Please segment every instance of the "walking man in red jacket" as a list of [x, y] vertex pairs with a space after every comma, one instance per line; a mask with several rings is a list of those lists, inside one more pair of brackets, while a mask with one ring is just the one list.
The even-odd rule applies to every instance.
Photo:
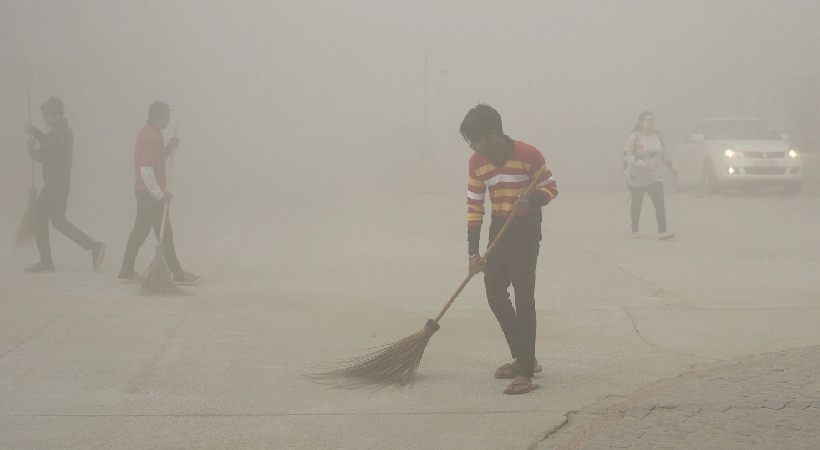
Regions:
[[[166, 129], [170, 121], [170, 108], [166, 103], [158, 101], [150, 104], [148, 121], [139, 132], [135, 145], [134, 161], [135, 173], [135, 192], [137, 203], [137, 211], [134, 228], [128, 241], [121, 270], [117, 280], [122, 283], [140, 282], [143, 278], [134, 271], [136, 257], [140, 248], [153, 228], [158, 239], [161, 229], [165, 203], [171, 202], [172, 196], [166, 189], [166, 159], [180, 144], [175, 136], [165, 145], [162, 130]], [[174, 283], [187, 285], [198, 284], [202, 277], [183, 271], [177, 257], [174, 245], [170, 217], [166, 217], [164, 238], [165, 260], [173, 275]]]

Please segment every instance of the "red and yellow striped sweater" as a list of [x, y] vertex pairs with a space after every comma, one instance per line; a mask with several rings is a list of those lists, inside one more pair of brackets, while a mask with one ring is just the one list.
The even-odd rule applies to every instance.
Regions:
[[[515, 141], [511, 155], [502, 166], [497, 166], [481, 155], [474, 153], [470, 159], [467, 197], [468, 213], [468, 236], [470, 253], [478, 250], [478, 236], [483, 221], [485, 196], [488, 191], [491, 199], [493, 223], [500, 223], [508, 217], [518, 196], [524, 192], [531, 182], [533, 174], [546, 165], [543, 155], [535, 147], [519, 141]], [[538, 226], [540, 227], [540, 208], [554, 199], [558, 194], [557, 184], [548, 168], [535, 191], [529, 197], [530, 204], [528, 208], [518, 213], [517, 216], [537, 215]], [[490, 240], [494, 237], [493, 228], [501, 227], [491, 227]], [[526, 222], [526, 218], [516, 221]]]

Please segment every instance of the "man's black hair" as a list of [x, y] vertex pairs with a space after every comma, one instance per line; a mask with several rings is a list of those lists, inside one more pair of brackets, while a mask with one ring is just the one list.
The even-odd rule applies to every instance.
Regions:
[[41, 112], [46, 115], [53, 116], [58, 116], [62, 117], [64, 114], [64, 104], [62, 100], [55, 96], [51, 96], [48, 100], [41, 105]]
[[464, 118], [460, 126], [460, 132], [464, 140], [469, 143], [482, 138], [488, 136], [491, 130], [495, 129], [500, 135], [503, 135], [502, 122], [500, 114], [488, 104], [479, 103], [468, 112]]

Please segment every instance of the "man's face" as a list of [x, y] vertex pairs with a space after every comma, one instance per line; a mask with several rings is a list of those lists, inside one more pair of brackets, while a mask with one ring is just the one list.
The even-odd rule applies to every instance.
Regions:
[[486, 158], [490, 158], [490, 151], [491, 147], [490, 143], [489, 136], [485, 136], [468, 142], [470, 147], [473, 151]]
[[159, 129], [163, 130], [167, 128], [167, 127], [170, 122], [170, 112], [165, 112], [161, 117], [158, 122], [157, 124]]
[[43, 119], [45, 123], [48, 127], [53, 127], [62, 117], [58, 115], [51, 115], [44, 113], [43, 114]]
[[495, 155], [497, 134], [498, 134], [496, 130], [491, 130], [489, 134], [483, 137], [475, 139], [469, 142], [470, 148], [480, 155], [488, 159], [495, 159]]

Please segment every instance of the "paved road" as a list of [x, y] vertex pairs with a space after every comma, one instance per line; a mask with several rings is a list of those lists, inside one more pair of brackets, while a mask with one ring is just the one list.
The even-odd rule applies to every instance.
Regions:
[[[303, 208], [284, 215], [274, 204], [262, 209], [245, 199], [225, 210], [187, 207], [181, 194], [174, 215], [179, 254], [186, 269], [206, 275], [207, 285], [189, 290], [196, 296], [168, 299], [138, 299], [128, 287], [113, 283], [129, 228], [130, 214], [78, 225], [112, 244], [104, 270], [91, 273], [89, 258], [59, 236], [54, 238], [57, 274], [24, 277], [20, 269], [35, 258], [32, 252], [0, 258], [0, 448], [130, 448], [218, 449], [229, 448], [454, 449], [532, 448], [570, 430], [574, 411], [587, 411], [615, 398], [620, 404], [648, 387], [739, 358], [819, 345], [820, 290], [815, 282], [820, 264], [820, 211], [816, 197], [675, 194], [669, 196], [670, 229], [679, 235], [674, 243], [654, 240], [651, 203], [646, 201], [642, 240], [629, 239], [627, 194], [586, 195], [564, 192], [548, 210], [538, 276], [539, 360], [544, 366], [541, 389], [523, 397], [502, 396], [505, 383], [492, 378], [493, 368], [507, 360], [504, 342], [478, 283], [469, 286], [446, 316], [426, 351], [416, 387], [410, 390], [353, 391], [312, 384], [303, 378], [317, 366], [414, 333], [442, 307], [466, 272], [462, 197], [425, 196], [346, 198], [342, 208]], [[625, 415], [622, 420], [650, 421], [664, 413], [673, 416], [694, 410], [647, 397], [644, 419]], [[2, 235], [11, 237], [14, 220], [4, 213]], [[689, 380], [709, 392], [723, 381]], [[149, 245], [137, 264], [143, 268], [154, 254]], [[694, 416], [714, 413], [705, 402]], [[294, 213], [304, 219], [296, 225], [288, 222]]]
[[820, 449], [820, 346], [744, 358], [693, 372], [643, 388], [628, 398], [610, 398], [600, 405], [572, 415], [562, 428], [538, 445], [539, 450], [559, 450], [582, 449], [590, 450], [623, 449], [643, 450], [658, 449], [773, 449], [807, 450]]

